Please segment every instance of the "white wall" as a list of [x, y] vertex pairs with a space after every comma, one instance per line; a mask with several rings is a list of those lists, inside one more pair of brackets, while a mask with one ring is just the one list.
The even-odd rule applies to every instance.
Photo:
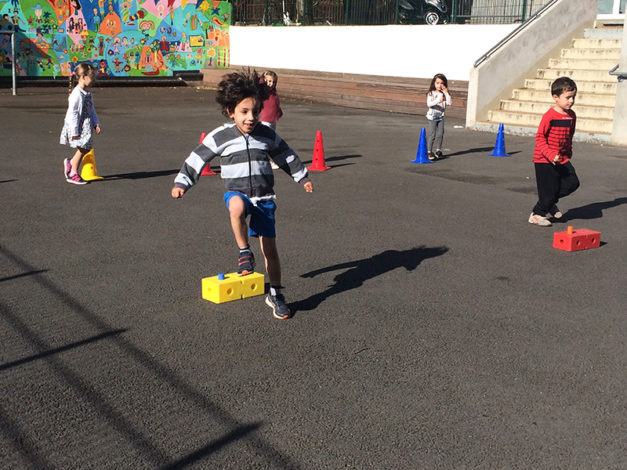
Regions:
[[332, 26], [302, 26], [280, 27], [230, 26], [230, 66], [253, 66], [261, 68], [277, 68], [420, 78], [430, 78], [437, 73], [443, 73], [451, 80], [468, 80], [473, 63], [501, 39], [511, 32], [518, 25], [436, 25]]

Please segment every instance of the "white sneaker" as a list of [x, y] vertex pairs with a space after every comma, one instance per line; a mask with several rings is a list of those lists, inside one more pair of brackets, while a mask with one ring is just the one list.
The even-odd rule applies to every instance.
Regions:
[[549, 214], [553, 217], [557, 219], [561, 219], [563, 216], [563, 214], [556, 205], [553, 205], [551, 209], [549, 210]]
[[529, 224], [534, 224], [539, 226], [543, 226], [547, 227], [552, 225], [553, 224], [549, 221], [547, 217], [544, 217], [539, 215], [532, 212], [528, 220]]

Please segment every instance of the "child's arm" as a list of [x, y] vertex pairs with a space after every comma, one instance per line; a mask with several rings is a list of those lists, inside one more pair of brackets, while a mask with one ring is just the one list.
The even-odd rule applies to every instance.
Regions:
[[68, 123], [68, 128], [71, 132], [71, 137], [75, 140], [79, 138], [81, 133], [80, 126], [80, 112], [82, 105], [82, 101], [80, 93], [71, 93], [68, 99], [68, 112], [70, 119]]
[[443, 94], [442, 101], [444, 101], [447, 106], [451, 106], [452, 104], [452, 99], [450, 95], [447, 87], [443, 86], [442, 90]]
[[91, 118], [92, 124], [95, 129], [97, 134], [101, 133], [100, 132], [99, 120], [95, 109], [93, 94], [92, 93], [92, 97]]
[[276, 133], [274, 144], [270, 150], [269, 153], [272, 159], [281, 168], [293, 178], [296, 182], [301, 183], [307, 192], [313, 192], [313, 185], [310, 179], [309, 179], [307, 170], [300, 160], [295, 151]]
[[212, 135], [210, 133], [194, 151], [192, 151], [183, 164], [181, 169], [175, 179], [175, 184], [171, 191], [171, 196], [176, 199], [182, 197], [186, 191], [198, 182], [202, 170], [218, 153], [217, 147]]
[[278, 114], [277, 121], [283, 116], [283, 112], [281, 108], [278, 93], [274, 96], [276, 96], [276, 106]]
[[430, 108], [439, 105], [441, 99], [438, 93], [433, 93], [431, 92], [427, 94], [427, 106]]

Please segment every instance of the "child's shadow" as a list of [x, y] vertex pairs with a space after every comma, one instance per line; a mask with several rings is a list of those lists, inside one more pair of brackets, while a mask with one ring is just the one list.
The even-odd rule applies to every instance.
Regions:
[[627, 197], [621, 197], [610, 201], [593, 203], [568, 210], [564, 215], [564, 221], [568, 221], [578, 219], [594, 219], [603, 217], [603, 210], [618, 206], [627, 203]]
[[293, 312], [316, 309], [327, 297], [360, 287], [368, 280], [400, 267], [403, 267], [409, 271], [414, 270], [423, 260], [442, 255], [449, 250], [445, 247], [435, 247], [429, 248], [421, 246], [402, 251], [396, 250], [387, 250], [369, 258], [343, 263], [312, 271], [301, 275], [301, 277], [310, 278], [323, 273], [347, 268], [351, 268], [335, 276], [335, 283], [323, 291], [312, 295], [307, 298], [290, 304]]
[[174, 174], [176, 174], [181, 170], [175, 169], [171, 170], [144, 171], [137, 172], [107, 175], [103, 176], [107, 180], [130, 179], [134, 180], [137, 179], [142, 179], [155, 177], [168, 176]]

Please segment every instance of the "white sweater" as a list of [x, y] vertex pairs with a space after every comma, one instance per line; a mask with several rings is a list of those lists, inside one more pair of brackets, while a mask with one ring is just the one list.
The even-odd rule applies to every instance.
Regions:
[[98, 117], [93, 104], [93, 95], [88, 91], [83, 90], [80, 86], [76, 86], [72, 91], [68, 98], [68, 107], [65, 118], [65, 124], [69, 131], [69, 136], [78, 136], [81, 134], [82, 122], [85, 117], [90, 117], [92, 126], [94, 127], [99, 125]]
[[[427, 94], [427, 105], [429, 109], [426, 115], [427, 119], [431, 120], [438, 121], [443, 119], [446, 106], [451, 106], [452, 102], [451, 97], [448, 93], [444, 93], [436, 91], [432, 91]], [[441, 101], [444, 95], [444, 101]]]

